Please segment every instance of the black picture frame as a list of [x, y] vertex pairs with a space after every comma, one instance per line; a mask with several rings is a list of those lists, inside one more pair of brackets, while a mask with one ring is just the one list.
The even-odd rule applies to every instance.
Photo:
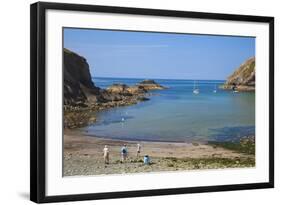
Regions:
[[[151, 9], [119, 7], [73, 4], [39, 2], [31, 5], [30, 10], [30, 90], [30, 145], [30, 200], [38, 203], [70, 201], [85, 200], [91, 200], [115, 198], [135, 197], [161, 195], [180, 194], [204, 192], [211, 192], [252, 189], [269, 188], [274, 188], [274, 17], [257, 16], [209, 13]], [[74, 11], [98, 12], [107, 13], [113, 13], [158, 16], [204, 19], [210, 19], [236, 21], [257, 22], [269, 23], [269, 107], [269, 176], [269, 182], [229, 185], [211, 186], [149, 190], [118, 192], [96, 193], [67, 195], [51, 196], [46, 196], [46, 164], [46, 152], [46, 135], [45, 121], [46, 111], [46, 95], [45, 91], [46, 87], [45, 75], [46, 71], [45, 64], [45, 41], [46, 11], [47, 9]]]

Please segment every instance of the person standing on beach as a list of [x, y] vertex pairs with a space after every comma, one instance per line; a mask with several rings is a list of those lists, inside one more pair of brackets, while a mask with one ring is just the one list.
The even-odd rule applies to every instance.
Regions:
[[123, 162], [127, 159], [128, 151], [127, 146], [125, 143], [124, 145], [121, 149], [121, 162]]
[[105, 164], [109, 164], [109, 150], [107, 146], [106, 144], [103, 150], [104, 162]]
[[140, 154], [141, 150], [141, 146], [138, 142], [137, 147], [137, 156], [136, 154], [137, 158], [138, 158]]

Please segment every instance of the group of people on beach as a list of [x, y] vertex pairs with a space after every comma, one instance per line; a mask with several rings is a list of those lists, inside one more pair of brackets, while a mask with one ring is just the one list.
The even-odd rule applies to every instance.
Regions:
[[[122, 163], [125, 162], [128, 156], [128, 148], [126, 144], [124, 144], [121, 148], [120, 154], [121, 158], [121, 161]], [[105, 145], [103, 151], [104, 162], [105, 164], [109, 164], [109, 149], [107, 145]], [[140, 156], [141, 150], [141, 145], [139, 144], [137, 144], [136, 151], [136, 157], [138, 158]]]

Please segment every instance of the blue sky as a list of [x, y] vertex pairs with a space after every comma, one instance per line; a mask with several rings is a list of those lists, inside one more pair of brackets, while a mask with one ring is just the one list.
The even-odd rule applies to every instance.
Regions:
[[90, 66], [92, 76], [97, 77], [120, 77], [162, 79], [197, 79], [224, 80], [228, 76], [241, 64], [248, 58], [255, 55], [255, 38], [251, 37], [240, 37], [224, 36], [202, 35], [180, 34], [141, 32], [118, 31], [87, 29], [78, 29], [64, 28], [64, 47], [69, 49], [86, 58]]

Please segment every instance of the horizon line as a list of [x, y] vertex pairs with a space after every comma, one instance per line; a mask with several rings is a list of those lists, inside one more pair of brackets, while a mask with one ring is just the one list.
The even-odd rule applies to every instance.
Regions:
[[191, 79], [175, 78], [155, 78], [151, 77], [153, 78], [141, 77], [110, 77], [100, 76], [92, 77], [91, 75], [91, 78], [120, 78], [135, 79], [139, 79], [152, 80], [156, 79], [154, 80], [203, 80], [208, 81], [206, 80], [219, 81], [226, 81], [226, 79]]

